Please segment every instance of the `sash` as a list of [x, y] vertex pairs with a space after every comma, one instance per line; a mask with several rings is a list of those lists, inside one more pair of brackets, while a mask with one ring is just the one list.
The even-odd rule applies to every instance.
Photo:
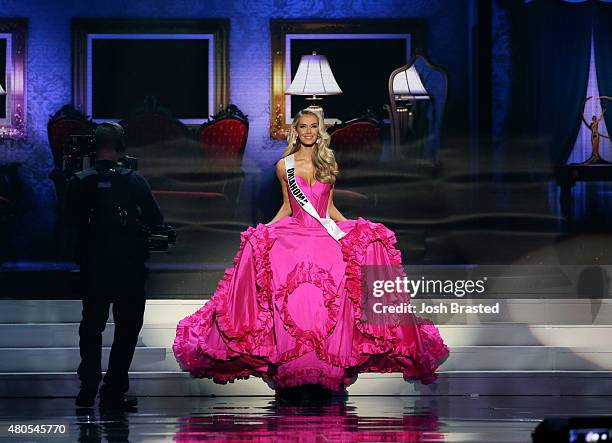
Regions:
[[290, 191], [296, 200], [305, 211], [321, 223], [331, 236], [337, 241], [338, 241], [348, 233], [343, 231], [336, 225], [335, 221], [329, 218], [329, 211], [327, 211], [325, 218], [321, 218], [316, 210], [305, 194], [301, 190], [295, 178], [295, 165], [294, 154], [285, 157], [285, 162], [287, 179]]

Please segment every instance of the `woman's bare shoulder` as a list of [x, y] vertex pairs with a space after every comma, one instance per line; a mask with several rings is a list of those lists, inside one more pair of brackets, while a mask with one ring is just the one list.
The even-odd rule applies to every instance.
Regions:
[[286, 168], [284, 158], [282, 158], [276, 162], [276, 172], [278, 177], [280, 178], [284, 178], [286, 173]]
[[285, 160], [283, 157], [276, 162], [276, 167], [277, 171], [281, 170], [279, 171], [285, 172], [286, 168], [285, 164]]

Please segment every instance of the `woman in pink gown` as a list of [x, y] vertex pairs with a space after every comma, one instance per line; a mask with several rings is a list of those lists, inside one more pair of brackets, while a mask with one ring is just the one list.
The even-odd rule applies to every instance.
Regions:
[[215, 382], [223, 383], [255, 376], [262, 378], [277, 391], [287, 388], [307, 386], [341, 393], [362, 372], [402, 372], [406, 378], [417, 379], [426, 384], [436, 380], [435, 370], [449, 352], [436, 327], [430, 322], [419, 318], [411, 323], [379, 326], [362, 322], [361, 265], [401, 265], [401, 253], [395, 246], [395, 234], [383, 225], [359, 217], [355, 220], [346, 219], [333, 204], [333, 194], [337, 165], [329, 145], [330, 138], [316, 113], [303, 109], [295, 118], [290, 129], [287, 148], [277, 166], [277, 174], [282, 187], [283, 203], [277, 215], [267, 224], [259, 224], [241, 233], [241, 242], [231, 267], [227, 269], [213, 296], [202, 308], [179, 322], [173, 349], [181, 368], [197, 378], [212, 378]]

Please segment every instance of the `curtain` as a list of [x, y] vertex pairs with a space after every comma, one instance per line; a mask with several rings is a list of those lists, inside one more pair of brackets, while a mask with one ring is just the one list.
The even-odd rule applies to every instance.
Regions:
[[536, 0], [526, 4], [526, 29], [528, 38], [525, 42], [526, 80], [525, 122], [527, 134], [534, 144], [533, 149], [544, 149], [553, 164], [565, 163], [572, 149], [581, 123], [579, 117], [581, 104], [585, 96], [588, 79], [593, 2], [576, 3], [562, 2], [558, 0]]
[[[612, 195], [612, 184], [608, 182], [577, 182], [572, 190], [573, 206], [573, 219], [575, 224], [580, 224], [586, 227], [590, 223], [599, 220], [609, 220], [611, 216], [603, 203], [610, 199], [604, 196]], [[586, 125], [582, 124], [575, 142], [573, 150], [566, 163], [580, 163], [589, 158], [592, 152], [591, 131]], [[594, 47], [594, 35], [592, 41], [589, 68], [589, 75], [588, 86], [584, 97], [601, 95], [597, 77], [597, 66]], [[597, 100], [590, 100], [585, 107], [585, 117], [588, 121], [592, 115], [602, 115], [601, 103]], [[608, 139], [600, 138], [600, 154], [605, 159], [612, 159], [612, 144]], [[600, 123], [599, 128], [601, 133], [606, 133], [606, 121]], [[558, 201], [558, 195], [555, 194], [555, 201]]]
[[[612, 3], [608, 3], [599, 1], [595, 6], [593, 29], [594, 41], [594, 49], [597, 72], [597, 79], [600, 95], [612, 96]], [[607, 112], [604, 115], [606, 126], [610, 132], [612, 129], [612, 101], [605, 101], [601, 104], [607, 108]]]

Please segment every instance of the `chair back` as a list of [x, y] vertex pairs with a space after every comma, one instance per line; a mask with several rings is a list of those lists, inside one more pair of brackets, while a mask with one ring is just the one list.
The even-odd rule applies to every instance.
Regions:
[[63, 155], [69, 152], [71, 135], [92, 135], [94, 130], [94, 124], [88, 116], [77, 110], [70, 105], [65, 105], [54, 114], [50, 116], [47, 127], [49, 144], [53, 157], [56, 170], [61, 170]]
[[334, 126], [328, 130], [331, 136], [331, 147], [334, 151], [339, 163], [344, 167], [351, 166], [367, 161], [377, 161], [380, 157], [382, 150], [381, 126], [377, 119], [370, 116], [366, 116], [350, 120], [342, 124]]
[[151, 111], [138, 112], [120, 122], [125, 131], [125, 143], [128, 148], [137, 148], [158, 145], [184, 138], [189, 138], [189, 130], [183, 123], [172, 117], [169, 113], [158, 110], [149, 110]]
[[207, 122], [201, 125], [197, 132], [197, 138], [205, 158], [216, 158], [241, 159], [245, 148], [248, 136], [249, 124], [247, 116], [240, 111], [235, 105], [231, 105], [214, 116]]

